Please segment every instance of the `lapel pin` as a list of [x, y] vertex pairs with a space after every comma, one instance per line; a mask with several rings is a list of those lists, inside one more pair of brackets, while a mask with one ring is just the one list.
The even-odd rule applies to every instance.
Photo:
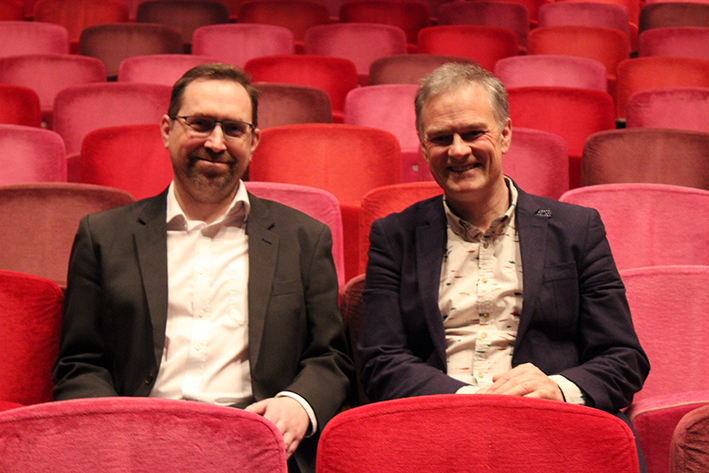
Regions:
[[549, 209], [540, 209], [536, 211], [534, 215], [537, 216], [545, 218], [551, 218], [552, 214], [552, 211]]

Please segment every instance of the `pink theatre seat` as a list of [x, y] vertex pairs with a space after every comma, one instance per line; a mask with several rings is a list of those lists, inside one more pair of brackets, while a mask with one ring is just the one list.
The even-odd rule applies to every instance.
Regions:
[[702, 27], [697, 27], [689, 26], [656, 28], [644, 31], [639, 38], [638, 54], [640, 57], [649, 56], [663, 56], [688, 57], [709, 60], [709, 25]]
[[122, 473], [132, 471], [163, 472], [223, 473], [237, 471], [247, 471], [251, 473], [287, 473], [286, 456], [283, 440], [275, 425], [258, 415], [237, 409], [196, 402], [149, 398], [89, 398], [55, 402], [0, 412], [0, 442], [3, 454], [0, 458], [0, 470], [9, 472], [39, 473], [49, 471], [60, 473], [98, 471], [109, 473]]
[[[705, 342], [709, 334], [709, 328], [704, 313], [709, 302], [709, 266], [697, 266], [698, 261], [689, 266], [680, 265], [638, 268], [621, 271], [634, 324], [640, 341], [650, 360], [651, 370], [642, 390], [637, 393], [628, 413], [637, 431], [639, 442], [645, 456], [649, 473], [663, 473], [668, 471], [670, 445], [671, 437], [677, 423], [686, 412], [709, 402], [709, 371], [705, 369], [709, 348]], [[706, 214], [706, 208], [672, 207], [677, 212], [684, 208], [696, 215]], [[676, 314], [682, 319], [682, 323], [667, 323], [669, 314]], [[705, 253], [706, 243], [699, 242], [695, 254]], [[658, 215], [663, 221], [663, 229], [667, 220]]]
[[652, 89], [638, 92], [630, 96], [626, 110], [626, 128], [665, 128], [689, 130], [703, 132], [709, 132], [709, 87], [677, 87], [673, 88]]
[[506, 89], [533, 86], [555, 86], [588, 89], [607, 92], [606, 68], [604, 64], [594, 59], [561, 55], [537, 54], [533, 55], [515, 56], [502, 59], [496, 62], [494, 73], [505, 85]]
[[171, 87], [188, 70], [199, 65], [220, 62], [214, 58], [190, 54], [150, 54], [148, 55], [128, 57], [120, 62], [117, 78], [118, 82], [141, 82], [167, 85]]
[[69, 34], [66, 28], [57, 24], [39, 22], [17, 21], [0, 21], [0, 57], [4, 57], [27, 54], [69, 54]]
[[324, 190], [312, 187], [272, 182], [245, 181], [247, 191], [258, 197], [275, 201], [299, 210], [328, 225], [331, 231], [333, 243], [332, 249], [333, 257], [340, 287], [344, 286], [345, 280], [343, 233], [342, 217], [339, 203], [334, 195]]
[[[709, 191], [692, 188], [659, 184], [637, 184], [628, 183], [589, 186], [571, 190], [563, 195], [559, 200], [597, 209], [604, 223], [617, 267], [621, 270], [626, 269], [653, 266], [690, 264], [697, 265], [709, 265], [709, 252], [703, 250], [709, 247], [709, 219], [697, 218], [698, 215], [709, 215]], [[667, 230], [668, 223], [679, 230], [683, 237], [678, 239], [676, 233]]]
[[389, 131], [396, 136], [401, 147], [402, 161], [402, 182], [414, 182], [418, 180], [418, 169], [419, 141], [415, 123], [414, 99], [419, 86], [412, 84], [384, 84], [358, 88], [352, 90], [347, 94], [345, 103], [344, 122], [348, 124], [373, 127]]
[[[606, 471], [617, 473], [636, 473], [639, 467], [634, 438], [629, 428], [621, 419], [596, 409], [559, 402], [521, 397], [494, 395], [457, 395], [453, 394], [407, 398], [370, 404], [345, 411], [331, 420], [325, 428], [318, 445], [318, 473], [346, 473], [383, 472], [392, 473], [462, 471], [492, 471], [537, 473], [554, 471], [568, 464], [576, 473], [595, 473]], [[492, 441], [480, 441], [479, 429]]]
[[52, 131], [36, 127], [17, 125], [0, 125], [0, 147], [3, 151], [0, 157], [0, 185], [14, 184], [32, 182], [61, 182], [66, 181], [66, 155], [63, 141], [60, 135]]
[[[52, 397], [51, 371], [57, 356], [64, 295], [56, 283], [41, 277], [8, 271], [0, 270], [0, 343], [4, 352], [0, 359], [0, 401], [28, 405], [50, 401]], [[7, 457], [4, 448], [4, 442], [0, 441], [2, 453], [2, 463]], [[0, 466], [0, 470], [7, 471], [6, 465]], [[22, 464], [13, 466], [22, 469]]]

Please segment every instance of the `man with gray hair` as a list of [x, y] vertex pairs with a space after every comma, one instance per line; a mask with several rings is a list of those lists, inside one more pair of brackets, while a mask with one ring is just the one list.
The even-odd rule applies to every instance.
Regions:
[[417, 125], [423, 155], [444, 195], [419, 202], [401, 212], [373, 222], [364, 294], [363, 330], [359, 345], [361, 376], [368, 398], [375, 401], [422, 395], [450, 393], [487, 393], [534, 397], [586, 405], [614, 413], [629, 405], [649, 372], [649, 363], [634, 331], [625, 294], [598, 212], [525, 193], [502, 171], [502, 156], [510, 147], [512, 132], [505, 89], [497, 78], [478, 66], [449, 63], [435, 70], [424, 81], [415, 98]]

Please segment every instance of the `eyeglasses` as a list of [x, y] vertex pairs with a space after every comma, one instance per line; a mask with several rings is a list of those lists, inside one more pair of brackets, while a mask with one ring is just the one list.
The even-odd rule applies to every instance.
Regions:
[[194, 134], [201, 137], [208, 137], [212, 132], [218, 123], [220, 124], [223, 133], [226, 137], [233, 138], [241, 138], [254, 129], [253, 124], [236, 120], [219, 120], [206, 116], [170, 116], [171, 120], [179, 119], [183, 120], [186, 125], [190, 127]]
[[454, 141], [454, 135], [458, 134], [463, 142], [467, 144], [471, 144], [482, 135], [486, 132], [479, 130], [468, 131], [468, 132], [437, 135], [430, 138], [426, 137], [426, 142], [432, 145], [442, 147], [447, 147], [452, 145]]

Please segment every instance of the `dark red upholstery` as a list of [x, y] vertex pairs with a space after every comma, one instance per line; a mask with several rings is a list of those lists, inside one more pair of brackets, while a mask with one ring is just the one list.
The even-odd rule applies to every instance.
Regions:
[[672, 438], [670, 461], [670, 473], [700, 473], [709, 471], [709, 405], [694, 410], [684, 416], [677, 426]]
[[0, 124], [9, 124], [39, 127], [41, 123], [41, 109], [38, 93], [27, 87], [8, 84], [0, 84]]
[[[51, 372], [57, 356], [64, 295], [60, 288], [56, 283], [41, 277], [8, 271], [0, 270], [0, 344], [3, 348], [3, 354], [0, 358], [0, 400], [27, 405], [45, 402], [52, 399], [52, 392]], [[0, 448], [4, 452], [0, 457], [5, 459], [4, 448]]]
[[416, 44], [418, 31], [430, 25], [431, 17], [430, 9], [425, 3], [408, 0], [351, 0], [342, 4], [340, 11], [340, 21], [346, 22], [385, 24], [400, 27], [406, 34], [408, 43]]
[[67, 268], [72, 244], [81, 218], [87, 214], [127, 204], [134, 200], [130, 194], [116, 189], [73, 183], [34, 183], [0, 187], [0, 224], [5, 229], [0, 234], [0, 247], [13, 250], [0, 252], [0, 268], [32, 274], [50, 279], [64, 288], [66, 285]]
[[332, 123], [333, 118], [329, 95], [324, 90], [313, 87], [265, 82], [258, 82], [254, 84], [259, 91], [258, 116], [258, 128], [263, 129], [278, 126], [306, 123]]
[[559, 470], [586, 473], [609, 471], [616, 473], [637, 473], [638, 459], [633, 435], [627, 425], [617, 417], [596, 409], [564, 403], [523, 397], [492, 395], [452, 395], [414, 397], [369, 404], [343, 412], [329, 422], [319, 440], [317, 473], [353, 473], [376, 472], [399, 473], [422, 472], [520, 472], [539, 473]]

